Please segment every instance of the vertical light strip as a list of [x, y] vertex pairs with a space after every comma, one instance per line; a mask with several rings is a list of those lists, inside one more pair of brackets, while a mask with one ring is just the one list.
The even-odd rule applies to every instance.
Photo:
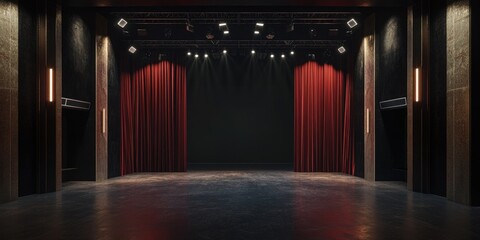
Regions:
[[366, 119], [366, 133], [369, 134], [370, 130], [370, 110], [371, 109], [367, 108]]
[[49, 71], [49, 102], [53, 102], [53, 68], [50, 68]]
[[102, 113], [102, 132], [105, 133], [106, 131], [106, 112], [105, 108], [103, 108]]
[[419, 68], [416, 68], [415, 71], [415, 102], [419, 102], [420, 100], [420, 89], [419, 91], [420, 83]]

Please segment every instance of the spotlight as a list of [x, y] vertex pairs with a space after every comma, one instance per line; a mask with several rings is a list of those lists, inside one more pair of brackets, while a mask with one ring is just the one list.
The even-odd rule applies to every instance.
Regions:
[[206, 39], [211, 40], [212, 40], [216, 37], [211, 33], [210, 32], [206, 34]]
[[190, 51], [186, 53], [188, 54], [186, 55], [191, 56], [191, 52]]
[[195, 54], [194, 57], [197, 58], [200, 56], [197, 54]]
[[264, 23], [258, 22], [257, 21], [256, 26], [263, 27], [264, 25]]
[[295, 30], [294, 23], [289, 23], [291, 24], [288, 24], [286, 28], [286, 32], [291, 32]]
[[229, 33], [229, 31], [227, 30], [223, 32], [224, 35], [228, 35]]
[[261, 33], [257, 30], [255, 30], [254, 33], [255, 35], [259, 35]]
[[352, 18], [352, 19], [347, 22], [347, 25], [351, 28], [353, 28], [357, 26], [358, 24], [355, 19]]
[[128, 49], [128, 51], [133, 54], [138, 50], [133, 46], [132, 46]]
[[223, 50], [223, 54], [227, 54], [227, 50], [225, 50], [227, 49]]
[[291, 50], [290, 55], [294, 55], [295, 53], [296, 52], [292, 51]]
[[285, 58], [285, 54], [283, 54], [282, 53], [281, 58]]
[[251, 54], [255, 54], [255, 50], [253, 50], [252, 49]]
[[158, 56], [158, 60], [161, 61], [165, 59], [166, 59], [167, 55], [165, 54], [159, 54]]
[[172, 35], [172, 29], [168, 28], [165, 28], [164, 30], [164, 34], [165, 38], [170, 39]]
[[219, 23], [219, 27], [223, 27], [227, 26], [227, 23], [222, 22], [224, 23]]
[[210, 56], [207, 54], [205, 54], [204, 57], [207, 58]]
[[128, 23], [125, 19], [121, 18], [117, 24], [122, 28], [124, 28]]
[[274, 54], [271, 54], [270, 57], [271, 58], [273, 59], [274, 58]]
[[269, 41], [270, 40], [274, 39], [275, 35], [275, 33], [274, 32], [270, 32], [266, 37]]
[[341, 54], [345, 53], [346, 51], [345, 47], [341, 46], [342, 47], [338, 48], [338, 52]]
[[186, 31], [190, 32], [194, 32], [194, 26], [192, 24], [188, 23], [186, 25]]

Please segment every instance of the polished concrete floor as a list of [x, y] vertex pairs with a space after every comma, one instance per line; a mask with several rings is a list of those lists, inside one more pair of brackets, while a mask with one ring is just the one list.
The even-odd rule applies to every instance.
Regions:
[[480, 209], [459, 205], [437, 196], [408, 192], [402, 183], [369, 183], [362, 179], [340, 174], [316, 173], [297, 173], [279, 170], [255, 170], [219, 171], [197, 170], [186, 173], [165, 173], [135, 174], [109, 180], [103, 183], [83, 182], [67, 183], [62, 192], [24, 197], [16, 201], [0, 205], [0, 239], [203, 239], [400, 239], [480, 239]]

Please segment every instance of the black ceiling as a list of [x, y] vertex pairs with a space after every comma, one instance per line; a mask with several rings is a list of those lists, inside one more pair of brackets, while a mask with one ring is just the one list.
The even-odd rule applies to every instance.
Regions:
[[135, 6], [150, 7], [154, 6], [159, 7], [174, 7], [197, 6], [302, 6], [307, 7], [311, 6], [322, 7], [383, 7], [404, 6], [409, 1], [405, 0], [261, 0], [263, 1], [257, 0], [173, 0], [169, 1], [161, 0], [63, 0], [63, 3], [69, 6], [94, 7], [127, 7]]

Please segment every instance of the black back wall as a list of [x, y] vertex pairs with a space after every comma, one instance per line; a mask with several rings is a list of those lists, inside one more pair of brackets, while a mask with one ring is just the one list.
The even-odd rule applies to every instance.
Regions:
[[95, 69], [95, 50], [94, 46], [95, 32], [94, 24], [91, 20], [95, 19], [95, 15], [88, 13], [81, 13], [72, 12], [67, 9], [63, 13], [63, 88], [63, 97], [72, 98], [91, 102], [91, 109], [87, 111], [70, 110], [64, 109], [62, 115], [63, 159], [62, 168], [75, 168], [75, 170], [63, 171], [63, 180], [95, 180]]
[[431, 1], [430, 24], [431, 52], [430, 79], [429, 83], [430, 91], [430, 166], [430, 189], [431, 193], [442, 196], [446, 196], [446, 114], [446, 25], [446, 0]]
[[209, 58], [205, 60], [202, 53], [200, 59], [187, 59], [187, 79], [188, 157], [189, 163], [214, 163], [231, 164], [246, 163], [250, 164], [269, 163], [293, 163], [293, 69], [287, 60], [281, 60], [278, 55], [276, 59], [259, 59], [258, 54], [253, 57], [249, 54], [233, 56], [222, 56], [218, 59]]
[[407, 59], [407, 34], [406, 9], [401, 9], [382, 9], [377, 11], [376, 18], [376, 108], [376, 176], [377, 180], [397, 180], [406, 181], [406, 168], [407, 163], [406, 159], [407, 131], [407, 114], [406, 109], [381, 111], [378, 102], [407, 96], [407, 68], [405, 59]]
[[19, 90], [18, 94], [19, 104], [18, 111], [19, 109], [19, 196], [23, 196], [36, 193], [37, 160], [36, 157], [36, 107], [36, 64], [31, 64], [36, 62], [36, 18], [35, 5], [32, 1], [22, 0], [19, 3], [19, 69]]

